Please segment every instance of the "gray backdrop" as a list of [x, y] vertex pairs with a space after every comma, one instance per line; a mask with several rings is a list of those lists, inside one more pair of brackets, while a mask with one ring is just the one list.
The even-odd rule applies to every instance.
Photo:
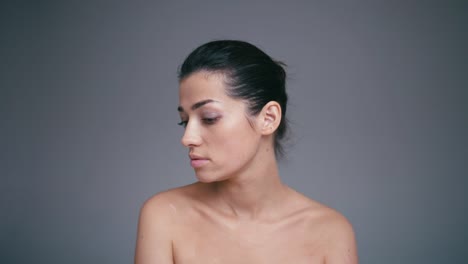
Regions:
[[2, 3], [0, 14], [1, 39], [0, 62], [1, 71], [0, 118], [1, 179], [0, 188], [0, 263], [132, 263], [139, 206], [149, 197], [159, 191], [193, 182], [195, 178], [187, 160], [186, 151], [180, 144], [182, 129], [178, 127], [176, 70], [186, 55], [195, 47], [210, 40], [228, 38], [247, 40], [259, 46], [272, 56], [288, 64], [290, 104], [288, 113], [292, 129], [286, 157], [280, 164], [282, 177], [287, 184], [313, 198], [337, 209], [349, 218], [355, 228], [361, 263], [460, 263], [466, 256], [468, 222], [465, 189], [467, 185], [467, 44], [468, 7], [460, 2], [442, 1], [438, 6], [425, 1], [378, 1], [362, 3], [314, 1], [201, 1], [108, 2], [98, 1], [34, 1], [11, 4]]

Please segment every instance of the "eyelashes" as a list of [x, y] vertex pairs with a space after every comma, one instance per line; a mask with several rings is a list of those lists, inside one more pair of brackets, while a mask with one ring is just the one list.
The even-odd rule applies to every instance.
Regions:
[[211, 125], [217, 122], [219, 118], [220, 117], [217, 117], [213, 118], [203, 118], [202, 120], [204, 124]]
[[182, 121], [176, 124], [179, 124], [177, 125], [184, 127], [184, 129], [187, 125], [188, 121]]
[[[208, 125], [212, 125], [216, 123], [220, 118], [221, 117], [216, 117], [212, 118], [203, 118], [201, 119], [203, 123], [204, 124]], [[178, 125], [184, 127], [185, 129], [188, 123], [188, 120], [182, 120], [182, 121], [178, 123]]]

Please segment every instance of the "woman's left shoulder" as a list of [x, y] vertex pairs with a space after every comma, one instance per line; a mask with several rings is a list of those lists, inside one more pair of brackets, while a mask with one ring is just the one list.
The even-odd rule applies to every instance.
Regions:
[[310, 201], [310, 205], [308, 208], [308, 218], [310, 230], [309, 234], [314, 237], [318, 235], [326, 255], [327, 263], [357, 263], [357, 248], [355, 235], [353, 227], [349, 220], [345, 216], [335, 209], [314, 201]]
[[318, 211], [319, 217], [320, 222], [323, 222], [323, 224], [328, 226], [334, 230], [339, 229], [342, 231], [346, 231], [341, 229], [344, 229], [349, 230], [347, 231], [352, 231], [352, 226], [349, 220], [341, 213], [337, 210], [328, 206], [322, 204], [322, 205], [318, 207]]
[[302, 221], [306, 223], [310, 232], [316, 234], [319, 232], [322, 234], [326, 234], [326, 237], [333, 241], [345, 239], [350, 240], [354, 240], [354, 231], [351, 223], [344, 215], [337, 210], [322, 203], [312, 199], [300, 193], [296, 192], [295, 198], [296, 204], [300, 204], [300, 209]]

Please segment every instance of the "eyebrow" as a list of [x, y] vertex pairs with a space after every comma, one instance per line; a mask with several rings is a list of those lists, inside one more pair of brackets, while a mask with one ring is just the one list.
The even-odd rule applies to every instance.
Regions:
[[[219, 102], [212, 99], [205, 99], [207, 100], [203, 100], [196, 103], [191, 106], [191, 110], [195, 110], [205, 105], [206, 104], [214, 102]], [[179, 105], [177, 109], [178, 111], [179, 112], [184, 112], [184, 109], [180, 106]]]

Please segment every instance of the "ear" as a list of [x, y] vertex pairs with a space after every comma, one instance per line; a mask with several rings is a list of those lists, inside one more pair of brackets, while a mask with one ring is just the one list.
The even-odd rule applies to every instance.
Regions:
[[269, 135], [274, 133], [278, 127], [280, 123], [282, 116], [281, 107], [278, 102], [274, 101], [269, 101], [263, 108], [260, 115], [260, 126], [262, 135]]

